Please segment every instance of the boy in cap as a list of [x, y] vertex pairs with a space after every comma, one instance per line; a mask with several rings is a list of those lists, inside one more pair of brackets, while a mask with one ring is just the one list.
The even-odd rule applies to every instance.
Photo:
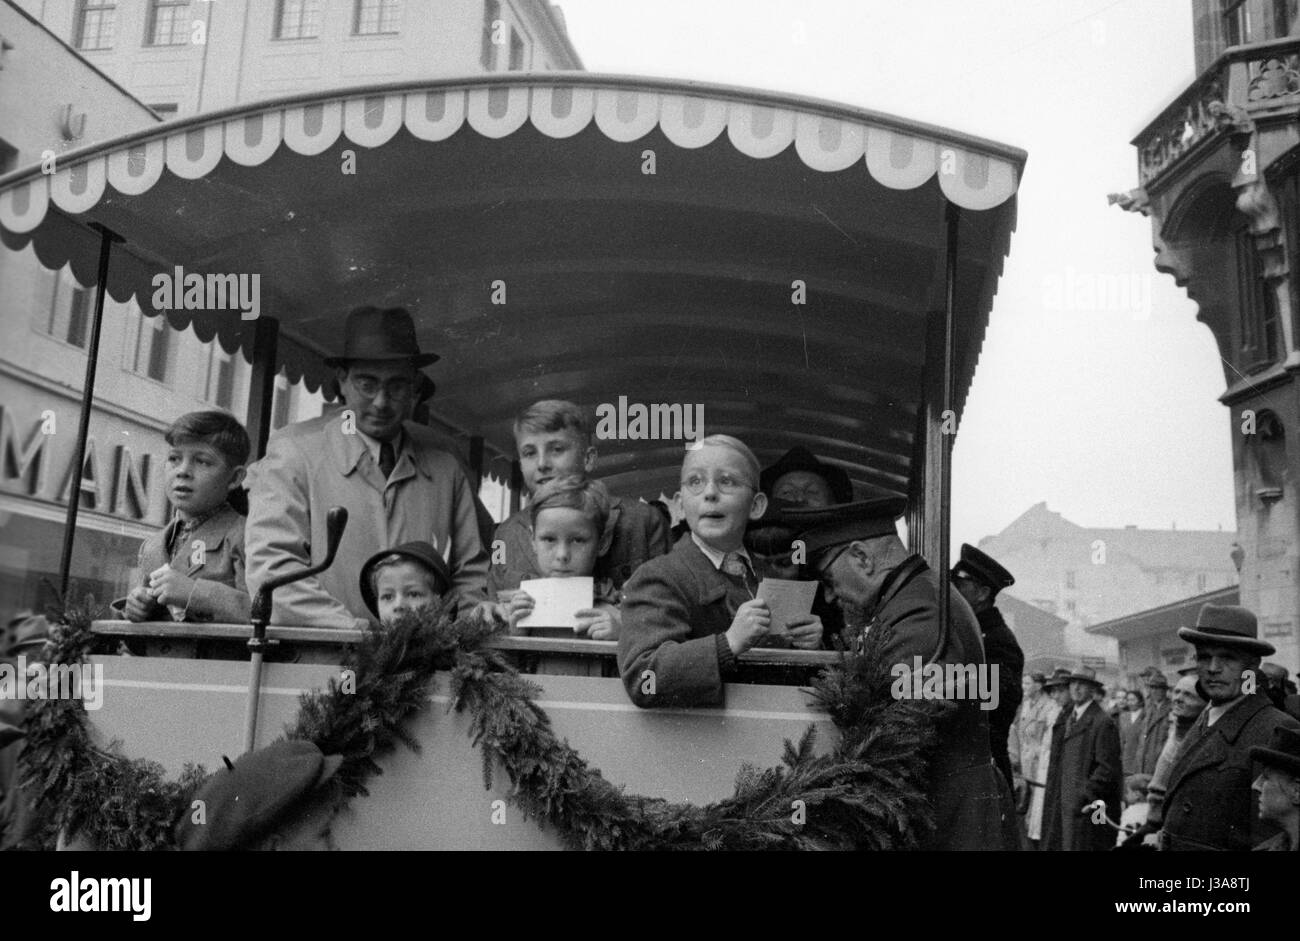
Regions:
[[[928, 663], [968, 665], [982, 671], [985, 661], [978, 625], [967, 603], [946, 578], [933, 571], [919, 555], [908, 553], [897, 535], [896, 520], [907, 504], [902, 497], [885, 497], [845, 505], [788, 511], [787, 517], [803, 524], [808, 563], [820, 576], [829, 600], [840, 602], [849, 628], [885, 632], [889, 639], [882, 650], [885, 665], [905, 664], [912, 670], [917, 657]], [[935, 815], [935, 828], [925, 848], [935, 849], [1015, 849], [1018, 843], [1009, 787], [992, 764], [987, 713], [976, 698], [967, 695], [939, 725], [939, 741], [930, 763], [928, 793]], [[950, 620], [946, 634], [941, 633], [939, 621], [939, 591], [950, 593]]]
[[[724, 435], [709, 435], [685, 455], [678, 504], [691, 530], [669, 553], [643, 564], [624, 587], [618, 657], [620, 673], [632, 701], [641, 707], [720, 704], [726, 677], [736, 674], [738, 656], [765, 640], [771, 626], [771, 613], [765, 601], [754, 598], [759, 583], [743, 539], [749, 522], [763, 517], [768, 498], [758, 489], [759, 465], [751, 450], [740, 440]], [[791, 627], [791, 644], [812, 649], [820, 645], [822, 625], [812, 617]]]
[[[542, 485], [561, 476], [587, 477], [595, 471], [597, 457], [591, 421], [586, 411], [574, 403], [561, 400], [539, 400], [523, 410], [514, 421], [514, 433], [523, 482], [531, 501]], [[621, 589], [633, 572], [646, 560], [665, 554], [670, 549], [668, 529], [662, 513], [645, 503], [611, 495], [602, 546], [593, 571], [597, 577], [608, 579], [615, 589]], [[504, 561], [494, 561], [488, 572], [488, 589], [493, 599], [506, 602], [522, 580], [542, 577], [534, 547], [530, 510], [523, 508], [496, 527], [495, 539], [503, 544]]]
[[974, 612], [981, 632], [987, 663], [998, 665], [1000, 693], [997, 707], [990, 717], [991, 748], [995, 763], [1011, 786], [1013, 782], [1008, 745], [1009, 734], [1022, 698], [1021, 680], [1024, 664], [1024, 654], [1016, 638], [994, 603], [998, 592], [1015, 584], [1011, 573], [986, 553], [968, 544], [962, 544], [959, 562], [952, 569], [952, 582]]
[[1258, 851], [1300, 851], [1300, 732], [1279, 727], [1268, 746], [1251, 746], [1250, 757], [1263, 768], [1251, 786], [1258, 796], [1260, 818], [1277, 826], [1281, 831], [1253, 848]]
[[1252, 789], [1250, 747], [1268, 745], [1278, 728], [1300, 729], [1300, 723], [1273, 707], [1260, 691], [1263, 684], [1259, 671], [1261, 658], [1276, 652], [1272, 644], [1258, 638], [1257, 617], [1245, 607], [1207, 604], [1200, 611], [1195, 628], [1179, 628], [1179, 636], [1195, 647], [1200, 687], [1209, 699], [1209, 706], [1193, 725], [1171, 770], [1163, 808], [1163, 824], [1158, 843], [1165, 850], [1247, 850], [1277, 832], [1277, 826], [1258, 817], [1258, 796]]
[[412, 314], [403, 308], [360, 307], [347, 315], [342, 355], [325, 360], [334, 369], [347, 408], [286, 427], [272, 435], [264, 457], [249, 469], [250, 511], [246, 529], [249, 593], [273, 577], [311, 565], [313, 547], [325, 546], [327, 509], [337, 505], [349, 510], [349, 521], [333, 565], [319, 575], [282, 586], [274, 595], [273, 623], [322, 627], [364, 628], [370, 623], [356, 574], [377, 547], [422, 540], [438, 547], [446, 559], [457, 603], [468, 606], [484, 600], [488, 556], [480, 536], [475, 495], [457, 458], [444, 449], [436, 433], [410, 420], [425, 378], [421, 370], [439, 359], [436, 354], [420, 352]]
[[360, 589], [368, 609], [381, 624], [386, 624], [403, 614], [417, 612], [431, 607], [451, 589], [451, 578], [446, 563], [434, 547], [427, 542], [413, 541], [375, 554], [363, 565], [360, 576]]

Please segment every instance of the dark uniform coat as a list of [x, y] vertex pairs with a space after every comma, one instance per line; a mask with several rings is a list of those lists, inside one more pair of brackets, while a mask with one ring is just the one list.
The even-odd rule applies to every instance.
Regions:
[[1148, 703], [1143, 712], [1141, 730], [1138, 737], [1136, 760], [1132, 773], [1154, 774], [1160, 755], [1169, 736], [1169, 725], [1171, 721], [1171, 703], [1167, 696], [1163, 703], [1155, 704]]
[[[1000, 778], [992, 763], [989, 744], [989, 713], [981, 708], [977, 698], [967, 698], [958, 702], [958, 709], [940, 726], [938, 747], [931, 761], [928, 794], [935, 817], [935, 833], [923, 848], [941, 850], [978, 850], [1017, 849], [1014, 814], [1008, 786]], [[885, 666], [904, 663], [911, 669], [917, 655], [925, 662], [935, 655], [939, 640], [938, 593], [940, 584], [950, 592], [950, 631], [935, 663], [980, 664], [986, 662], [978, 624], [972, 611], [945, 575], [941, 578], [918, 556], [912, 556], [896, 569], [883, 588], [870, 631], [885, 630], [892, 635], [881, 652]]]
[[1143, 721], [1148, 713], [1143, 708], [1134, 719], [1133, 714], [1126, 710], [1119, 712], [1116, 717], [1121, 743], [1123, 773], [1126, 775], [1136, 773], [1140, 770], [1139, 748], [1142, 738]]
[[1105, 801], [1107, 817], [1119, 821], [1122, 790], [1121, 751], [1118, 730], [1114, 722], [1096, 702], [1090, 702], [1080, 717], [1070, 722], [1075, 710], [1073, 703], [1064, 707], [1053, 729], [1053, 743], [1048, 776], [1042, 834], [1043, 850], [1100, 851], [1115, 846], [1115, 832], [1107, 823], [1093, 824], [1092, 813], [1081, 813], [1081, 808], [1099, 799]]
[[1024, 654], [1015, 636], [996, 607], [992, 607], [976, 614], [982, 636], [987, 663], [999, 666], [999, 705], [990, 713], [990, 747], [995, 766], [1002, 772], [1010, 787], [1012, 784], [1012, 770], [1008, 747], [1009, 735], [1023, 697], [1021, 682], [1024, 664]]
[[1188, 733], [1171, 773], [1163, 805], [1164, 850], [1247, 850], [1280, 832], [1276, 826], [1258, 818], [1258, 795], [1250, 788], [1255, 776], [1249, 752], [1250, 746], [1270, 746], [1275, 728], [1300, 729], [1300, 722], [1273, 707], [1262, 694], [1242, 696], [1213, 726], [1208, 725], [1209, 708], [1202, 713]]

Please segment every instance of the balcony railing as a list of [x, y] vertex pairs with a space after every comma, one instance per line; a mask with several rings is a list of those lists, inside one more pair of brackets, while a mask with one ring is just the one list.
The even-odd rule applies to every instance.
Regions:
[[1300, 36], [1235, 47], [1227, 50], [1131, 142], [1138, 149], [1140, 184], [1146, 187], [1223, 129], [1231, 121], [1215, 115], [1211, 104], [1239, 105], [1252, 117], [1300, 109]]

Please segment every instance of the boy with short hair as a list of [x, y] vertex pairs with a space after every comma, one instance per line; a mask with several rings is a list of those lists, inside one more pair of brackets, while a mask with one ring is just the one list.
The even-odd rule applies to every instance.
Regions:
[[164, 433], [169, 449], [165, 465], [167, 494], [176, 514], [168, 525], [144, 541], [138, 558], [143, 583], [131, 591], [123, 603], [125, 617], [132, 621], [166, 620], [248, 623], [251, 602], [245, 583], [244, 518], [230, 502], [243, 481], [251, 444], [245, 430], [234, 416], [217, 410], [183, 414]]
[[[714, 704], [721, 702], [725, 677], [736, 669], [738, 656], [763, 641], [771, 626], [771, 613], [767, 603], [754, 597], [758, 582], [743, 541], [748, 523], [763, 516], [768, 499], [758, 488], [760, 464], [744, 442], [728, 435], [711, 435], [685, 454], [678, 503], [691, 531], [668, 555], [648, 561], [625, 586], [622, 607], [623, 622], [618, 659], [621, 676], [633, 702], [641, 707]], [[797, 647], [817, 647], [823, 628], [817, 617], [791, 626], [791, 642]]]
[[[559, 476], [576, 475], [585, 479], [595, 470], [597, 458], [591, 420], [582, 407], [564, 400], [541, 400], [520, 412], [513, 427], [524, 484], [531, 501], [541, 486]], [[593, 574], [611, 581], [618, 590], [642, 563], [669, 551], [668, 533], [661, 514], [640, 501], [611, 496], [607, 523], [608, 541], [598, 556]], [[504, 562], [498, 562], [495, 548], [488, 576], [489, 595], [502, 602], [523, 580], [541, 577], [534, 549], [530, 512], [525, 507], [497, 526], [495, 538], [504, 544]]]
[[361, 594], [368, 608], [381, 624], [387, 624], [403, 614], [413, 613], [430, 608], [452, 589], [452, 578], [447, 564], [435, 547], [425, 541], [412, 541], [377, 553], [364, 563], [360, 576]]
[[[618, 606], [620, 595], [610, 579], [593, 576], [598, 557], [607, 546], [612, 534], [607, 529], [610, 501], [603, 485], [578, 475], [564, 475], [539, 486], [529, 507], [533, 536], [533, 550], [542, 578], [560, 578], [591, 576], [595, 578], [593, 604], [576, 612], [576, 632], [597, 640], [615, 640], [619, 636], [621, 621]], [[514, 633], [519, 622], [534, 610], [535, 600], [520, 589], [514, 593], [502, 612]]]

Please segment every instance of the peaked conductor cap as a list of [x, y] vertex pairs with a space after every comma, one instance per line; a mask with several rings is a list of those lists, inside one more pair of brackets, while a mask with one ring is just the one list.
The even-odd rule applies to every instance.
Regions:
[[1007, 569], [983, 551], [968, 544], [962, 544], [960, 552], [960, 560], [950, 573], [954, 576], [965, 574], [988, 586], [995, 593], [1014, 584], [1014, 578]]
[[787, 509], [782, 516], [799, 531], [799, 538], [805, 543], [808, 561], [813, 563], [821, 555], [832, 549], [853, 541], [897, 534], [896, 521], [906, 508], [907, 500], [900, 496], [886, 496], [817, 508]]

